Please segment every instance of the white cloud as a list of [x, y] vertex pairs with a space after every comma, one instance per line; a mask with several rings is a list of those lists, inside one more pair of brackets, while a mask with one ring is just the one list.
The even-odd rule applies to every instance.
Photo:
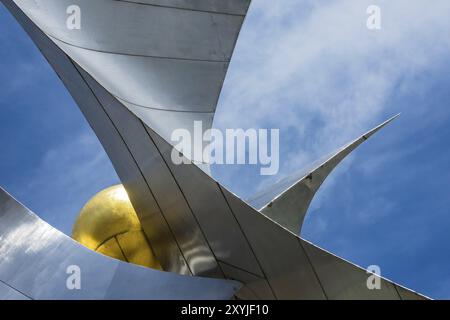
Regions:
[[[366, 1], [344, 0], [326, 1], [282, 1], [254, 0], [242, 32], [228, 76], [214, 126], [221, 128], [234, 127], [280, 127], [284, 133], [288, 127], [290, 133], [297, 141], [296, 149], [289, 149], [281, 157], [285, 160], [282, 173], [286, 174], [298, 169], [370, 128], [389, 116], [394, 114], [399, 110], [387, 110], [387, 101], [395, 95], [399, 85], [442, 60], [447, 58], [450, 46], [450, 21], [446, 15], [450, 10], [450, 2], [445, 0], [431, 1]], [[380, 5], [382, 12], [382, 31], [369, 31], [366, 26], [366, 8], [372, 4]], [[401, 86], [401, 90], [420, 90], [420, 82], [412, 86]]]

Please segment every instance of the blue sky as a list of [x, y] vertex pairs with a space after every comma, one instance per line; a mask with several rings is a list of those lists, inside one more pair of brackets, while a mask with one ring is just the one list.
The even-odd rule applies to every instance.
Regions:
[[[450, 298], [450, 200], [450, 148], [447, 140], [450, 135], [450, 40], [449, 1], [401, 0], [379, 1], [349, 0], [254, 0], [235, 52], [219, 105], [215, 123], [216, 128], [279, 128], [281, 141], [280, 174], [274, 177], [260, 177], [258, 168], [243, 166], [223, 166], [212, 168], [215, 177], [234, 192], [245, 198], [274, 181], [300, 169], [399, 112], [402, 116], [363, 145], [331, 175], [313, 202], [302, 232], [303, 237], [332, 252], [364, 267], [374, 264], [381, 266], [382, 275], [434, 298]], [[69, 235], [76, 215], [87, 200], [98, 191], [119, 181], [103, 149], [68, 93], [48, 64], [9, 13], [0, 6], [0, 145], [0, 184], [49, 223]], [[375, 3], [382, 8], [382, 30], [369, 32], [366, 27], [366, 7]]]

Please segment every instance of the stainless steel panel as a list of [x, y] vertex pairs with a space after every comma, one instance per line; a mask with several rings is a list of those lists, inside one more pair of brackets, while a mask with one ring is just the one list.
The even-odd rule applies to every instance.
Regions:
[[242, 269], [259, 276], [263, 276], [262, 272], [240, 227], [232, 213], [222, 193], [218, 184], [211, 178], [193, 165], [175, 165], [171, 159], [172, 147], [150, 129], [150, 128], [146, 128], [164, 158], [197, 219], [199, 228], [203, 231], [217, 259]]
[[72, 95], [101, 142], [107, 153], [113, 161], [113, 165], [126, 188], [135, 209], [140, 213], [143, 224], [153, 226], [144, 230], [146, 234], [155, 245], [155, 253], [165, 270], [185, 274], [191, 274], [189, 269], [171, 233], [168, 225], [164, 220], [143, 176], [141, 171], [120, 134], [102, 107], [90, 88], [88, 87], [73, 63], [63, 52], [38, 29], [9, 1], [4, 1], [33, 39], [53, 67]]
[[381, 284], [380, 290], [376, 289], [370, 290], [367, 286], [367, 281], [370, 275], [363, 269], [325, 251], [313, 245], [306, 241], [301, 240], [302, 244], [306, 251], [311, 262], [324, 289], [328, 299], [332, 300], [355, 299], [366, 299], [375, 300], [379, 299], [386, 300], [399, 300], [400, 297], [393, 283], [384, 279], [379, 277]]
[[223, 188], [223, 191], [257, 258], [262, 269], [277, 299], [324, 299], [326, 298], [318, 280], [299, 242], [299, 238], [256, 211], [228, 191]]
[[197, 113], [214, 113], [218, 97], [221, 91], [223, 78], [228, 66], [228, 62], [210, 62], [164, 59], [148, 57], [120, 55], [82, 49], [70, 46], [57, 40], [53, 39], [55, 43], [84, 69], [88, 73], [94, 77], [101, 85], [116, 97], [135, 106], [150, 110], [177, 111]]
[[226, 275], [228, 279], [236, 280], [246, 284], [234, 295], [238, 298], [236, 299], [245, 300], [271, 300], [276, 299], [266, 279], [247, 272], [241, 269], [239, 269], [231, 265], [226, 264], [222, 262], [218, 262], [221, 268]]
[[[87, 82], [118, 131], [140, 169], [155, 200], [159, 210], [169, 226], [172, 235], [177, 242], [184, 257], [187, 262], [192, 273], [196, 275], [206, 276], [223, 277], [208, 244], [199, 228], [191, 210], [167, 165], [146, 130], [143, 123], [86, 73], [80, 69], [80, 73]], [[150, 229], [157, 232], [159, 226], [143, 224], [144, 231]], [[153, 242], [149, 239], [153, 246], [160, 246], [161, 242]], [[141, 221], [145, 221], [145, 217], [141, 217]]]
[[[82, 246], [41, 220], [0, 188], [0, 297], [11, 298], [21, 298], [5, 290], [5, 286], [19, 292], [21, 296], [25, 296], [34, 299], [230, 299], [241, 285], [232, 281], [183, 276], [159, 271], [128, 264], [96, 253]], [[66, 285], [68, 277], [67, 268], [73, 265], [78, 266], [80, 270], [81, 290], [69, 290]]]
[[[178, 112], [170, 112], [159, 110], [155, 110], [139, 107], [129, 103], [120, 100], [124, 105], [146, 124], [161, 136], [166, 141], [171, 142], [171, 136], [175, 129], [185, 129], [190, 132], [194, 132], [194, 121], [201, 121], [203, 129], [212, 128], [214, 113], [199, 113], [183, 112], [181, 117]], [[193, 154], [190, 158], [197, 164], [202, 162], [203, 160], [201, 156], [196, 158]], [[201, 150], [204, 150], [203, 145]]]
[[431, 299], [427, 297], [411, 290], [396, 284], [395, 286], [402, 300], [429, 300]]
[[251, 0], [184, 0], [127, 0], [131, 2], [150, 4], [155, 5], [166, 6], [184, 9], [217, 12], [229, 14], [245, 15]]
[[[211, 60], [216, 61], [229, 61], [244, 17], [229, 14], [209, 13], [191, 10], [181, 10], [168, 7], [152, 6], [145, 6], [124, 1], [96, 0], [15, 0], [15, 2], [47, 35], [72, 45], [92, 50], [120, 54], [161, 57], [175, 59]], [[78, 5], [81, 10], [81, 30], [70, 30], [67, 26], [67, 18], [66, 9], [72, 5]]]
[[[317, 264], [320, 253], [306, 254], [305, 247], [298, 237], [258, 212], [229, 192], [193, 164], [177, 166], [170, 161], [172, 146], [150, 127], [158, 121], [165, 121], [159, 128], [167, 127], [172, 128], [174, 124], [192, 122], [192, 113], [185, 117], [182, 112], [173, 112], [172, 118], [147, 114], [137, 116], [150, 125], [144, 127], [122, 103], [111, 95], [96, 80], [100, 77], [88, 73], [73, 61], [17, 8], [12, 0], [2, 0], [25, 28], [55, 69], [73, 96], [104, 146], [127, 190], [157, 256], [165, 269], [183, 274], [210, 273], [220, 276], [216, 271], [218, 265], [226, 278], [235, 278], [245, 283], [244, 296], [250, 296], [249, 288], [265, 298], [292, 299], [327, 299], [327, 289], [331, 297], [337, 297], [346, 290], [346, 280], [335, 284], [324, 277], [325, 288], [321, 282], [323, 269], [327, 267], [329, 256]], [[89, 256], [89, 261], [78, 261], [78, 252], [84, 249], [71, 242], [66, 245], [58, 245], [62, 236], [50, 227], [42, 229], [23, 214], [15, 223], [20, 228], [11, 228], [12, 219], [0, 216], [6, 223], [0, 225], [0, 231], [13, 240], [4, 243], [0, 248], [0, 256], [7, 257], [15, 264], [0, 264], [0, 272], [13, 288], [40, 298], [55, 297], [76, 298], [80, 296], [67, 294], [61, 287], [54, 287], [55, 282], [47, 280], [63, 281], [62, 269], [52, 270], [53, 265], [61, 266], [59, 259], [62, 251], [65, 264], [74, 261], [84, 265], [92, 282], [90, 292], [97, 292], [92, 298], [116, 297], [121, 294], [130, 297], [139, 296], [141, 290], [128, 284], [133, 282], [146, 284], [140, 271], [126, 274], [126, 280], [120, 276], [129, 266], [110, 259], [105, 262], [96, 256]], [[31, 265], [40, 267], [42, 273], [32, 279], [27, 275], [32, 273], [29, 269]], [[218, 282], [208, 282], [214, 295], [219, 287]], [[164, 280], [168, 274], [153, 273], [149, 276]], [[107, 284], [118, 291], [110, 292], [101, 289]], [[229, 282], [222, 293], [227, 296], [231, 290]], [[159, 298], [165, 298], [164, 292], [150, 292]], [[318, 182], [325, 178], [326, 172], [318, 172]], [[19, 241], [23, 234], [30, 234], [23, 243]], [[22, 277], [15, 274], [18, 269], [28, 276]], [[192, 51], [196, 54], [201, 52], [202, 45]], [[123, 286], [136, 292], [128, 292], [120, 290]], [[36, 11], [41, 11], [42, 7], [28, 13], [36, 16]], [[90, 5], [95, 2], [84, 0], [83, 4]], [[166, 30], [157, 36], [163, 40]], [[48, 0], [47, 4], [56, 4], [55, 0]], [[37, 0], [37, 4], [44, 5], [43, 0]], [[203, 293], [192, 291], [196, 296]], [[134, 30], [127, 25], [129, 33]], [[186, 291], [177, 291], [181, 296]]]
[[312, 179], [318, 179], [318, 175], [312, 175], [311, 178], [305, 178], [288, 189], [280, 196], [271, 200], [271, 202], [260, 211], [264, 215], [275, 221], [295, 234], [300, 234], [301, 228], [308, 209], [316, 193], [316, 192], [311, 189], [311, 185]]
[[[169, 2], [161, 1], [154, 5], [148, 5], [126, 1], [95, 0], [15, 0], [21, 9], [70, 57], [111, 93], [122, 100], [132, 111], [166, 140], [170, 142], [170, 136], [173, 130], [183, 128], [192, 131], [193, 120], [202, 120], [205, 131], [210, 128], [225, 76], [249, 2], [248, 0], [216, 1], [181, 1]], [[67, 14], [66, 10], [69, 5], [78, 5], [81, 9], [82, 26], [80, 30], [71, 30], [66, 27]], [[202, 159], [192, 159], [198, 164]], [[229, 12], [239, 12], [238, 16]], [[225, 13], [215, 12], [223, 9]]]

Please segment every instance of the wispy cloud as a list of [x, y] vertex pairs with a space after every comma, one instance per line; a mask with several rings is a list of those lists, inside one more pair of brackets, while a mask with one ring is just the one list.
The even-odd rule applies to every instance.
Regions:
[[[360, 134], [372, 126], [398, 111], [386, 102], [399, 91], [420, 90], [421, 84], [405, 81], [447, 58], [450, 46], [448, 35], [450, 24], [446, 14], [450, 9], [450, 3], [444, 0], [431, 3], [427, 1], [362, 1], [346, 0], [324, 1], [278, 1], [254, 0], [232, 63], [216, 118], [216, 126], [220, 128], [235, 127], [280, 127], [285, 140], [293, 140], [297, 142], [282, 154], [282, 175], [298, 169]], [[382, 8], [382, 31], [371, 31], [366, 28], [367, 6], [376, 3]]]
[[[334, 252], [362, 265], [381, 264], [384, 272], [395, 280], [431, 295], [441, 296], [449, 291], [433, 286], [433, 273], [426, 272], [432, 265], [449, 263], [439, 253], [433, 254], [434, 263], [426, 256], [434, 250], [445, 251], [443, 222], [446, 221], [444, 188], [448, 188], [447, 174], [436, 175], [447, 168], [441, 163], [449, 158], [437, 141], [449, 120], [448, 100], [437, 101], [435, 95], [445, 99], [445, 85], [436, 85], [450, 65], [450, 21], [448, 17], [450, 2], [446, 0], [427, 1], [423, 0], [368, 1], [364, 0], [285, 1], [254, 0], [235, 52], [216, 117], [215, 126], [220, 128], [249, 127], [281, 128], [280, 176], [289, 175], [356, 137], [396, 113], [403, 112], [400, 119], [370, 140], [331, 175], [313, 202], [305, 224], [304, 236]], [[213, 168], [217, 178], [243, 197], [251, 195], [255, 190], [271, 183], [280, 177], [259, 177], [257, 171], [246, 167]], [[382, 29], [377, 32], [366, 29], [367, 7], [373, 4], [381, 7]], [[432, 153], [439, 161], [428, 161]], [[443, 88], [433, 93], [433, 86]], [[399, 267], [407, 265], [408, 271]]]
[[[443, 256], [449, 231], [445, 229], [445, 215], [450, 197], [442, 191], [448, 184], [448, 174], [437, 175], [433, 167], [441, 166], [445, 158], [424, 164], [410, 163], [425, 152], [424, 147], [410, 140], [420, 141], [422, 145], [435, 143], [429, 131], [445, 120], [440, 109], [430, 114], [429, 106], [437, 102], [408, 104], [400, 98], [411, 95], [423, 102], [432, 98], [427, 86], [442, 65], [449, 64], [450, 35], [449, 0], [381, 1], [351, 0], [254, 0], [231, 65], [214, 125], [219, 128], [281, 128], [281, 176], [294, 172], [333, 150], [399, 111], [404, 111], [403, 117], [410, 121], [400, 122], [396, 136], [384, 135], [382, 145], [373, 140], [368, 143], [375, 146], [366, 157], [358, 153], [340, 166], [323, 187], [311, 207], [306, 223], [307, 235], [332, 251], [361, 264], [396, 261], [396, 265], [408, 265], [408, 273], [400, 267], [394, 280], [418, 274], [416, 289], [427, 288], [438, 295], [448, 295], [447, 281], [437, 288], [426, 284], [435, 270], [445, 268], [450, 264]], [[17, 171], [17, 184], [11, 186], [20, 199], [25, 199], [36, 212], [66, 233], [70, 233], [72, 222], [81, 206], [97, 191], [118, 181], [110, 163], [94, 135], [86, 126], [82, 125], [50, 145], [36, 165], [24, 164], [27, 174]], [[262, 179], [258, 171], [244, 167], [216, 168], [218, 178], [240, 195], [247, 196], [280, 176]], [[2, 88], [2, 96], [16, 95], [16, 88], [35, 83], [42, 73], [32, 62], [23, 64]], [[382, 8], [382, 31], [369, 31], [366, 27], [366, 8], [373, 3]], [[46, 108], [47, 115], [56, 123], [61, 119], [56, 107]], [[0, 34], [1, 43], [13, 43], [16, 32]], [[29, 48], [28, 42], [19, 44], [32, 59], [40, 56]], [[59, 81], [57, 86], [48, 82], [46, 90], [63, 90]], [[433, 258], [429, 258], [430, 247], [439, 248]], [[430, 245], [431, 232], [439, 241]], [[406, 140], [403, 134], [409, 134], [408, 145], [400, 145]], [[426, 265], [428, 274], [419, 277]], [[41, 147], [48, 141], [37, 141]], [[38, 119], [27, 119], [34, 124]], [[45, 64], [45, 74], [50, 68]], [[43, 87], [38, 87], [43, 97]], [[432, 200], [433, 210], [428, 210]]]

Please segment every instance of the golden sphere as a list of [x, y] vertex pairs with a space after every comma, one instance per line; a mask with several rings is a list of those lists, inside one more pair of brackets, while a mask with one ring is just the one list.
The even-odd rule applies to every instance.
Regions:
[[76, 241], [93, 250], [116, 259], [152, 268], [161, 270], [161, 266], [156, 259], [144, 233], [142, 227], [125, 189], [122, 185], [116, 185], [100, 192], [90, 199], [80, 212], [73, 227], [72, 236]]

